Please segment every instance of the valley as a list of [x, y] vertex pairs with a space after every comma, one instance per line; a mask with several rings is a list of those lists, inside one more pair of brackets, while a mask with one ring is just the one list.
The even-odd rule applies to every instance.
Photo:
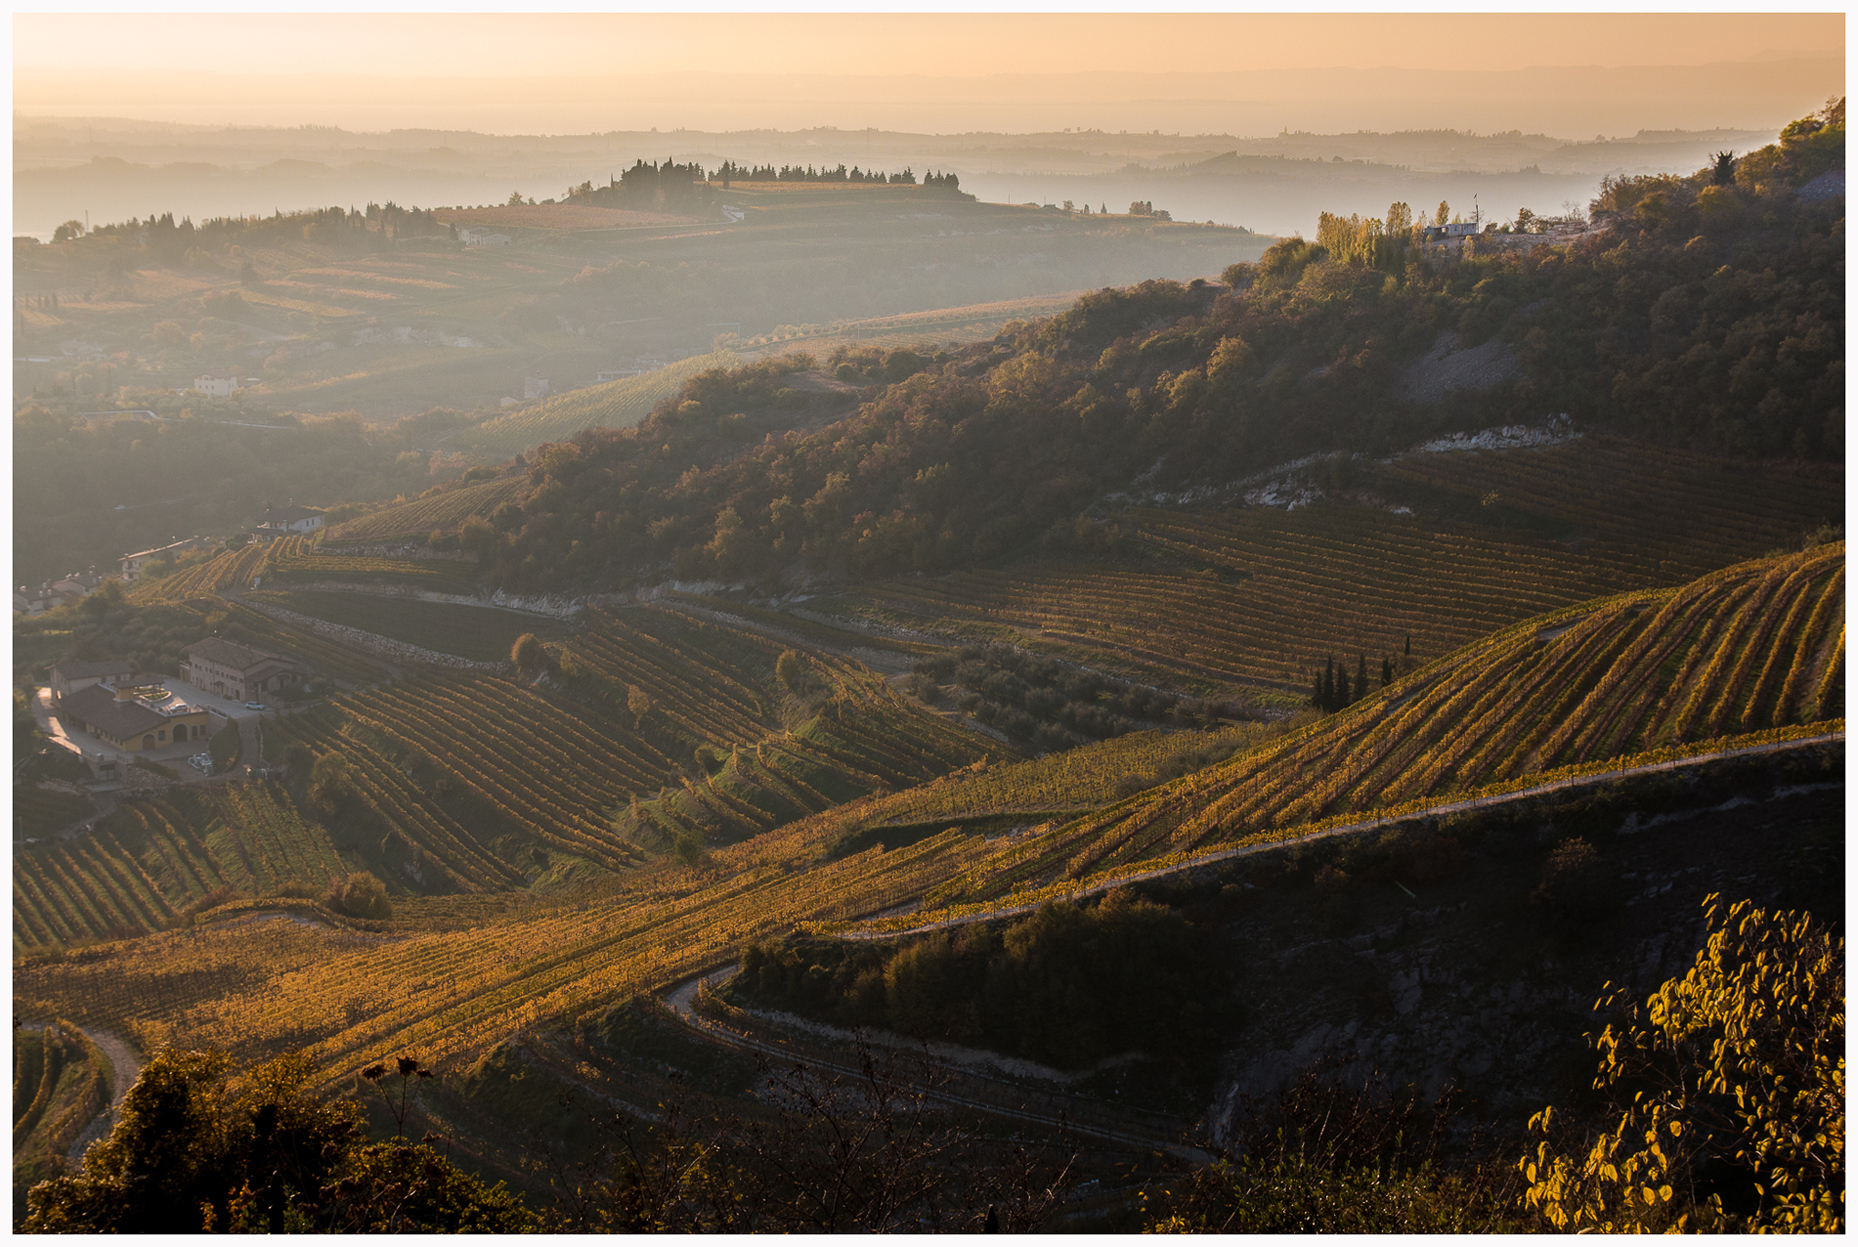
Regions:
[[[1842, 940], [1844, 851], [1843, 199], [1804, 191], [1843, 164], [1843, 102], [1723, 170], [1610, 181], [1578, 234], [1450, 235], [1325, 216], [1324, 245], [1145, 217], [983, 203], [949, 185], [694, 182], [693, 201], [324, 214], [126, 227], [16, 252], [16, 335], [27, 351], [81, 333], [93, 358], [15, 377], [16, 563], [26, 578], [122, 553], [123, 574], [16, 594], [14, 808], [15, 1209], [83, 1226], [112, 1143], [80, 1158], [138, 1067], [222, 1106], [411, 1165], [419, 1132], [443, 1139], [462, 1228], [887, 1229], [1179, 1229], [1238, 1200], [1272, 1123], [1320, 1092], [1370, 1123], [1422, 1112], [1432, 1159], [1401, 1169], [1450, 1229], [1547, 1229], [1591, 1215], [1516, 1164], [1528, 1138], [1577, 1152], [1614, 1118], [1583, 1043], [1610, 991], [1672, 991], [1745, 897], [1804, 943]], [[294, 1211], [249, 1189], [209, 1216], [243, 1228], [393, 1227], [306, 1176]], [[1648, 1225], [1767, 1226], [1778, 1208], [1714, 1171]], [[823, 1161], [806, 1140], [850, 1122], [892, 1142], [840, 1160], [858, 1207], [795, 1211]], [[264, 374], [223, 396], [175, 390], [216, 352]], [[1548, 1104], [1589, 1134], [1540, 1134]], [[456, 241], [458, 228], [503, 230], [508, 246]]]

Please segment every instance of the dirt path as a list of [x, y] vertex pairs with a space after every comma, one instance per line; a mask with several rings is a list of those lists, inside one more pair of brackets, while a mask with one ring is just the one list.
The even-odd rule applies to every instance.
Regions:
[[[1149, 1137], [1081, 1122], [1069, 1117], [992, 1104], [943, 1089], [916, 1088], [929, 1099], [951, 1106], [970, 1109], [992, 1116], [1027, 1122], [1056, 1132], [1063, 1131], [1148, 1151], [1166, 1152], [1198, 1164], [1210, 1162], [1208, 1154], [1178, 1142]], [[707, 980], [722, 981], [739, 971], [740, 963], [696, 977], [671, 990], [665, 1000], [679, 1020], [714, 1043], [785, 1060], [796, 1060], [794, 1052], [723, 1026], [699, 1013], [694, 1006], [699, 984]], [[971, 1074], [979, 1064], [999, 1065], [1010, 1060], [994, 1054], [962, 1050], [966, 1060], [948, 1060], [940, 1050], [933, 1054], [939, 1059], [968, 1067]], [[804, 1059], [806, 1066], [853, 1078], [865, 1078], [863, 1070], [808, 1054]], [[887, 1046], [873, 1041], [875, 1047]]]
[[[80, 1031], [96, 1045], [108, 1062], [108, 1078], [110, 1089], [108, 1104], [79, 1134], [67, 1151], [67, 1158], [74, 1166], [81, 1161], [84, 1151], [95, 1141], [106, 1136], [115, 1126], [124, 1097], [139, 1075], [145, 1063], [138, 1053], [125, 1041], [110, 1032], [80, 1027]], [[21, 1021], [21, 1028], [43, 1031], [48, 1023]]]
[[68, 1159], [74, 1164], [81, 1161], [84, 1151], [95, 1141], [108, 1135], [117, 1122], [124, 1097], [139, 1075], [145, 1063], [132, 1047], [119, 1037], [106, 1031], [80, 1028], [103, 1053], [110, 1063], [110, 1099], [108, 1107], [74, 1141], [68, 1153]]
[[[1845, 740], [1843, 730], [1806, 738], [1711, 752], [1666, 762], [1617, 769], [1553, 781], [1511, 793], [1447, 802], [1420, 810], [1364, 820], [1293, 838], [1211, 852], [1178, 864], [1123, 876], [1067, 893], [1070, 900], [1100, 894], [1128, 884], [1160, 878], [1251, 855], [1338, 837], [1357, 835], [1409, 821], [1516, 802], [1567, 789], [1606, 783], [1621, 778], [1673, 771], [1735, 757], [1753, 756]], [[835, 938], [859, 940], [896, 939], [991, 919], [1020, 916], [1034, 912], [1045, 899], [974, 914], [945, 918], [903, 930], [839, 932]]]

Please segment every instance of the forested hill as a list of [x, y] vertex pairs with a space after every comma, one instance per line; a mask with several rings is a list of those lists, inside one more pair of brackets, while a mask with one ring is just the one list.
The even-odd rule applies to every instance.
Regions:
[[[1844, 205], [1842, 103], [1787, 128], [1778, 144], [1687, 176], [1610, 180], [1593, 208], [1598, 226], [1569, 244], [1512, 249], [1478, 240], [1462, 260], [1427, 255], [1413, 234], [1372, 222], [1326, 222], [1325, 247], [1291, 238], [1213, 282], [1153, 282], [1089, 295], [1067, 312], [951, 354], [842, 353], [830, 361], [838, 380], [864, 386], [856, 413], [821, 424], [771, 418], [804, 402], [818, 362], [801, 355], [698, 376], [633, 431], [593, 431], [535, 454], [526, 499], [458, 534], [484, 557], [492, 582], [523, 593], [611, 586], [655, 575], [768, 579], [800, 564], [853, 576], [946, 571], [1041, 539], [1095, 542], [1103, 533], [1080, 515], [1095, 500], [1133, 487], [1152, 492], [1226, 481], [1304, 455], [1342, 450], [1384, 454], [1438, 433], [1571, 415], [1574, 425], [1734, 456], [1835, 461], [1843, 457]], [[1422, 357], [1487, 344], [1485, 388], [1436, 396], [1415, 382]], [[783, 427], [755, 444], [747, 433], [763, 421]]]

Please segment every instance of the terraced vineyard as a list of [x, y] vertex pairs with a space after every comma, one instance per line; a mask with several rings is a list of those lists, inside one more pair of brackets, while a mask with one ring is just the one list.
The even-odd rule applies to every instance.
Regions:
[[451, 559], [376, 558], [319, 551], [313, 538], [301, 536], [278, 538], [271, 543], [262, 571], [263, 584], [270, 587], [328, 581], [403, 585], [445, 593], [468, 594], [476, 590], [476, 565]]
[[328, 640], [305, 628], [272, 619], [238, 601], [224, 600], [213, 604], [214, 611], [224, 611], [226, 616], [252, 644], [285, 652], [296, 656], [313, 666], [340, 678], [356, 683], [374, 683], [388, 676], [385, 668], [353, 649]]
[[1146, 559], [1025, 561], [1013, 566], [880, 584], [836, 600], [834, 608], [890, 625], [982, 635], [1018, 634], [1033, 645], [1087, 662], [1223, 691], [1278, 687], [1300, 698], [1328, 657], [1401, 655], [1410, 636], [1416, 653], [1430, 659], [1522, 618], [1607, 593], [1682, 583], [1730, 560], [1798, 544], [1801, 534], [1844, 512], [1839, 479], [1727, 464], [1701, 456], [1596, 437], [1576, 442], [1526, 451], [1414, 454], [1377, 467], [1359, 488], [1390, 507], [1397, 498], [1414, 513], [1322, 502], [1286, 511], [1261, 506], [1209, 513], [1137, 508], [1121, 518]]
[[239, 1058], [306, 1046], [327, 1089], [382, 1052], [412, 1050], [437, 1066], [481, 1050], [526, 1025], [583, 1014], [729, 960], [743, 942], [783, 931], [804, 920], [854, 917], [888, 898], [909, 898], [973, 859], [975, 843], [958, 835], [937, 837], [895, 852], [870, 851], [812, 867], [824, 831], [841, 817], [837, 811], [797, 828], [728, 849], [722, 871], [660, 869], [626, 878], [608, 900], [456, 932], [377, 937], [274, 918], [203, 927], [105, 947], [82, 959], [29, 959], [15, 966], [16, 1008], [35, 1009], [70, 1000], [78, 1021], [111, 1026], [151, 1043], [181, 1034], [191, 1043], [223, 1047]]
[[635, 377], [603, 383], [542, 400], [535, 406], [452, 433], [439, 440], [446, 448], [502, 458], [525, 451], [544, 442], [565, 440], [581, 430], [594, 427], [625, 428], [641, 422], [658, 402], [677, 393], [687, 379], [710, 369], [733, 367], [738, 359], [732, 351], [720, 351], [680, 361]]
[[388, 541], [401, 538], [424, 538], [434, 531], [453, 531], [471, 516], [487, 517], [503, 504], [517, 501], [527, 484], [521, 476], [480, 482], [376, 510], [325, 530], [324, 545]]
[[349, 871], [322, 828], [306, 821], [280, 785], [256, 781], [127, 802], [85, 835], [15, 850], [13, 942], [15, 949], [137, 935], [160, 929], [192, 903], [221, 888], [247, 893], [272, 893], [292, 883], [320, 892], [330, 879]]
[[1115, 872], [1170, 855], [1276, 837], [1330, 819], [1434, 801], [1547, 773], [1665, 750], [1697, 750], [1706, 741], [1813, 723], [1843, 722], [1844, 546], [1839, 543], [1796, 555], [1760, 560], [1710, 574], [1680, 589], [1618, 595], [1514, 626], [1449, 656], [1297, 734], [1020, 843], [937, 892], [935, 903], [985, 902], [1027, 887]]
[[16, 1026], [14, 1033], [13, 1142], [15, 1191], [62, 1170], [68, 1151], [108, 1102], [110, 1066], [106, 1057], [77, 1026], [59, 1018], [41, 1028]]
[[[54, 1009], [153, 1038], [178, 1032], [249, 1057], [306, 1044], [330, 1087], [382, 1052], [413, 1048], [435, 1062], [463, 1059], [523, 1027], [577, 1016], [730, 960], [745, 942], [800, 925], [833, 924], [917, 900], [943, 907], [1030, 895], [1049, 882], [1114, 873], [1175, 850], [1282, 835], [1330, 811], [1380, 808], [1411, 794], [1449, 794], [1575, 760], [1672, 741], [1695, 750], [1711, 731], [1815, 720], [1842, 709], [1842, 546], [1726, 569], [1678, 590], [1622, 595], [1527, 622], [1431, 665], [1341, 714], [1053, 830], [994, 842], [951, 830], [900, 848], [831, 856], [859, 829], [924, 812], [918, 793], [857, 799], [742, 843], [718, 848], [706, 868], [659, 868], [620, 877], [578, 903], [460, 930], [381, 937], [269, 919], [111, 945], [84, 959], [26, 959], [15, 968], [19, 1008]], [[950, 784], [997, 782], [987, 769]]]
[[269, 548], [259, 542], [250, 542], [239, 549], [221, 552], [209, 561], [156, 580], [139, 583], [130, 590], [127, 598], [133, 603], [180, 602], [197, 597], [211, 596], [225, 589], [246, 587], [264, 566]]
[[547, 641], [568, 633], [568, 627], [553, 619], [494, 608], [383, 595], [308, 590], [298, 591], [259, 590], [249, 594], [247, 600], [406, 642], [441, 653], [452, 654], [479, 662], [506, 662], [518, 637], [529, 632]]

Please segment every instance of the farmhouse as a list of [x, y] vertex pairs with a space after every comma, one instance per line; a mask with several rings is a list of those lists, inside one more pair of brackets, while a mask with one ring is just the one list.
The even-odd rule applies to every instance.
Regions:
[[195, 377], [193, 381], [193, 390], [214, 397], [226, 397], [241, 387], [241, 380], [237, 371], [230, 367], [210, 370]]
[[186, 647], [181, 670], [182, 679], [204, 691], [235, 700], [255, 699], [265, 693], [276, 691], [308, 674], [303, 666], [283, 656], [211, 636]]
[[145, 752], [172, 744], [208, 739], [210, 731], [207, 709], [189, 705], [158, 683], [143, 687], [91, 685], [57, 700], [58, 715], [95, 737], [128, 752]]
[[50, 675], [50, 688], [55, 698], [62, 698], [86, 688], [99, 685], [113, 689], [119, 685], [128, 685], [134, 683], [134, 667], [128, 660], [109, 659], [96, 661], [71, 661], [53, 665]]
[[269, 533], [307, 533], [323, 527], [325, 512], [312, 508], [288, 506], [283, 508], [271, 508], [266, 510], [260, 518], [257, 528]]
[[508, 246], [511, 240], [509, 236], [477, 227], [469, 227], [458, 231], [457, 236], [458, 240], [468, 246]]

